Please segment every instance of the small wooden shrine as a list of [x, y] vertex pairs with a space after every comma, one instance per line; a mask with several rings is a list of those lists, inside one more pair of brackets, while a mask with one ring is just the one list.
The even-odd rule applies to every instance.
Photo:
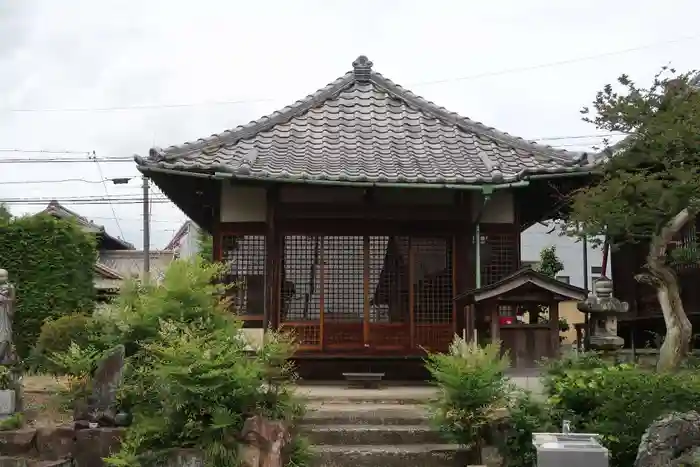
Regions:
[[510, 354], [513, 368], [528, 368], [536, 366], [537, 362], [545, 358], [558, 357], [560, 344], [559, 303], [566, 301], [582, 301], [588, 296], [584, 289], [565, 283], [536, 271], [529, 267], [525, 267], [500, 280], [480, 288], [467, 291], [454, 298], [458, 309], [463, 309], [466, 317], [465, 333], [483, 342], [502, 342], [502, 349]]

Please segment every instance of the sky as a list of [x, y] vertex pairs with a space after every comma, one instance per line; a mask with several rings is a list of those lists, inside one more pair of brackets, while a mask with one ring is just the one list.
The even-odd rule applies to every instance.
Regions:
[[[94, 197], [102, 204], [64, 204], [141, 248], [142, 238], [141, 180], [131, 157], [135, 154], [146, 155], [152, 146], [165, 147], [217, 133], [273, 112], [311, 93], [347, 72], [357, 55], [368, 55], [377, 71], [406, 88], [453, 111], [515, 135], [575, 150], [586, 150], [602, 142], [593, 126], [581, 120], [580, 109], [591, 102], [598, 90], [624, 72], [640, 83], [648, 83], [661, 66], [670, 64], [683, 72], [698, 68], [700, 1], [669, 0], [661, 8], [659, 1], [463, 0], [352, 0], [269, 0], [262, 2], [231, 0], [97, 0], [6, 0], [0, 3], [0, 200], [8, 200], [12, 214], [34, 213], [46, 206], [43, 200]], [[152, 204], [152, 248], [162, 248], [186, 218], [172, 203]], [[46, 162], [58, 158], [86, 159], [92, 153], [99, 158], [122, 158], [122, 162]], [[542, 245], [541, 231], [523, 242], [523, 250], [534, 256]], [[128, 185], [117, 185], [101, 180], [132, 176]], [[105, 203], [105, 195], [135, 201]], [[32, 159], [30, 163], [6, 163], [13, 158]], [[33, 204], [20, 204], [17, 199], [31, 199]]]

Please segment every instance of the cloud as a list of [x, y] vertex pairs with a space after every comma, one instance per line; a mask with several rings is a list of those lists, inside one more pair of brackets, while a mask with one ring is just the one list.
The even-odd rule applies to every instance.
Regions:
[[[622, 72], [644, 79], [670, 60], [681, 69], [693, 68], [699, 40], [689, 40], [617, 55], [523, 71], [523, 67], [594, 55], [676, 38], [695, 31], [700, 5], [690, 0], [679, 0], [663, 10], [653, 1], [577, 2], [496, 0], [489, 2], [395, 0], [342, 2], [338, 0], [245, 2], [209, 1], [190, 2], [119, 0], [27, 0], [2, 3], [0, 14], [0, 148], [94, 151], [100, 156], [111, 157], [145, 154], [151, 146], [178, 144], [230, 128], [280, 108], [312, 92], [343, 74], [357, 55], [367, 53], [380, 73], [437, 103], [476, 120], [523, 137], [538, 137], [587, 134], [594, 130], [580, 121], [578, 110], [592, 99], [596, 90]], [[82, 183], [2, 184], [7, 181], [54, 180], [71, 178], [100, 179], [96, 164], [0, 164], [0, 197], [43, 198], [105, 194], [103, 185]], [[141, 237], [140, 205], [115, 205], [119, 227], [109, 205], [71, 207], [105, 225], [109, 231], [139, 245]], [[184, 217], [174, 206], [154, 205], [153, 247], [165, 245]], [[133, 163], [101, 164], [104, 177], [138, 176]], [[140, 195], [140, 181], [134, 180], [127, 186], [107, 185], [110, 194]], [[63, 112], [41, 110], [64, 108], [123, 109]], [[12, 205], [13, 212], [37, 211], [41, 206]], [[185, 103], [202, 104], [182, 107], [170, 106]], [[234, 104], [219, 104], [223, 101], [244, 101]], [[21, 155], [0, 153], [0, 158]]]

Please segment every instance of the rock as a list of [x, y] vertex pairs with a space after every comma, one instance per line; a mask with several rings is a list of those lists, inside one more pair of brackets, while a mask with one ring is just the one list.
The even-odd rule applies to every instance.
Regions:
[[0, 431], [0, 455], [5, 456], [14, 456], [28, 454], [32, 454], [34, 447], [34, 441], [36, 434], [36, 430], [29, 428], [14, 430]]
[[688, 461], [700, 448], [700, 414], [694, 411], [684, 413], [673, 413], [652, 423], [642, 437], [635, 462], [633, 467], [668, 467], [685, 465]]
[[73, 427], [69, 425], [60, 426], [42, 427], [37, 429], [36, 439], [35, 444], [40, 458], [44, 460], [58, 460], [69, 457], [73, 451], [75, 431]]
[[99, 428], [88, 428], [75, 431], [75, 442], [73, 446], [73, 458], [75, 467], [100, 467], [104, 465], [102, 459], [118, 452], [121, 446], [121, 441], [125, 432], [125, 428], [109, 427], [103, 427]]
[[113, 427], [117, 425], [115, 420], [117, 413], [117, 392], [122, 381], [125, 356], [125, 349], [123, 345], [118, 345], [112, 349], [99, 364], [92, 378], [92, 392], [86, 401], [77, 401], [74, 407], [75, 428], [81, 429], [89, 427], [91, 423], [96, 423], [100, 426]]
[[260, 416], [255, 416], [246, 420], [244, 424], [242, 435], [244, 441], [241, 449], [240, 456], [243, 466], [248, 467], [281, 467], [285, 465], [282, 454], [283, 449], [291, 439], [290, 432], [283, 422], [279, 421], [270, 421]]

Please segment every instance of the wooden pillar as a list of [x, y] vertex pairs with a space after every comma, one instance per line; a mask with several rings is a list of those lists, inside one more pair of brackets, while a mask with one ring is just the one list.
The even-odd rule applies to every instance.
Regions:
[[500, 326], [498, 310], [498, 302], [494, 300], [487, 303], [490, 316], [491, 342], [496, 343], [500, 342]]
[[214, 203], [212, 226], [212, 252], [213, 256], [212, 260], [219, 263], [222, 259], [221, 216], [222, 192], [222, 187], [223, 181], [220, 180], [215, 191], [216, 193], [217, 199]]
[[263, 325], [265, 329], [277, 329], [280, 324], [280, 303], [281, 251], [281, 239], [277, 229], [276, 215], [277, 217], [278, 192], [277, 187], [274, 186], [267, 189], [266, 234], [266, 267], [265, 290], [266, 298]]
[[325, 307], [325, 280], [326, 268], [325, 245], [325, 237], [321, 235], [320, 240], [320, 276], [319, 280], [320, 284], [320, 295], [319, 306], [320, 310], [319, 337], [319, 345], [322, 351], [324, 348], [324, 337]]
[[[453, 272], [454, 278], [453, 295], [456, 296], [474, 288], [475, 281], [471, 239], [473, 235], [473, 226], [471, 222], [471, 210], [468, 193], [458, 192], [455, 198], [455, 204], [460, 214], [460, 221], [455, 232], [454, 243], [454, 267]], [[454, 332], [460, 336], [464, 333], [469, 340], [473, 337], [474, 324], [468, 321], [472, 318], [464, 305], [455, 303], [453, 316]]]
[[363, 292], [364, 296], [363, 309], [363, 342], [365, 347], [369, 347], [370, 341], [370, 277], [369, 273], [370, 261], [370, 245], [368, 236], [364, 236], [363, 243]]
[[416, 334], [415, 323], [415, 289], [414, 285], [415, 277], [415, 270], [414, 266], [415, 260], [415, 253], [412, 236], [408, 240], [409, 245], [408, 260], [409, 301], [409, 323], [410, 335], [409, 339], [410, 343], [410, 348], [412, 351], [415, 347], [415, 338]]
[[558, 307], [559, 303], [555, 300], [553, 300], [550, 305], [549, 314], [549, 320], [550, 342], [552, 354], [552, 357], [558, 357], [559, 353], [560, 343], [559, 335], [560, 337], [559, 328], [559, 311]]
[[473, 340], [474, 338], [476, 326], [475, 305], [470, 304], [463, 307], [464, 318], [465, 324], [466, 322], [465, 329], [466, 339], [469, 341]]

